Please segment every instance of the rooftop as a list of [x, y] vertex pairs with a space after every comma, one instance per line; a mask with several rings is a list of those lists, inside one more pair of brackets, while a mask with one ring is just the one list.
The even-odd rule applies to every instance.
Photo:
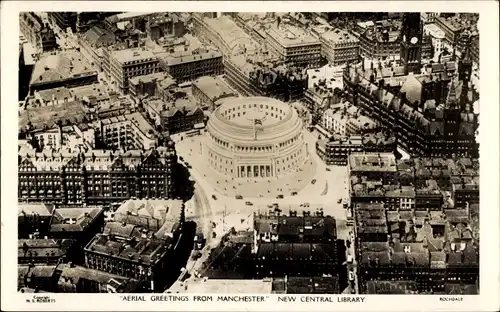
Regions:
[[137, 85], [141, 83], [147, 83], [156, 82], [167, 78], [165, 73], [163, 72], [157, 72], [159, 73], [154, 73], [146, 75], [136, 76], [129, 79], [131, 85]]
[[37, 215], [41, 217], [48, 217], [52, 216], [52, 210], [54, 209], [54, 205], [43, 203], [36, 203], [34, 204], [18, 204], [18, 214], [19, 216], [24, 215]]
[[287, 23], [282, 22], [278, 25], [277, 23], [273, 23], [267, 31], [268, 36], [279, 42], [282, 46], [286, 47], [290, 47], [304, 45], [321, 45], [320, 41], [312, 36], [303, 29], [294, 25]]
[[216, 51], [209, 51], [197, 53], [192, 51], [186, 52], [188, 53], [178, 52], [170, 55], [162, 59], [167, 66], [171, 66], [193, 62], [198, 61], [217, 58], [221, 58], [222, 54]]
[[315, 216], [311, 217], [300, 217], [284, 216], [272, 217], [265, 215], [255, 216], [254, 223], [254, 227], [258, 234], [262, 234], [267, 233], [281, 235], [294, 235], [299, 236], [299, 234], [304, 236], [304, 238], [311, 236], [319, 236], [334, 239], [336, 238], [336, 221], [331, 217], [319, 217]]
[[355, 43], [360, 41], [354, 36], [347, 31], [342, 29], [335, 28], [335, 29], [327, 31], [321, 34], [322, 38], [335, 44], [350, 43]]
[[356, 153], [349, 156], [350, 171], [372, 172], [397, 172], [396, 164], [396, 160], [394, 154], [390, 153], [370, 153], [360, 154]]
[[168, 245], [172, 240], [172, 237], [162, 238], [156, 238], [154, 232], [135, 225], [115, 222], [108, 222], [105, 227], [103, 234], [97, 234], [89, 243], [85, 248], [85, 252], [103, 254], [111, 257], [146, 265], [154, 265], [163, 258], [167, 251]]
[[54, 213], [54, 217], [51, 222], [50, 229], [51, 232], [76, 232], [85, 231], [103, 212], [103, 208], [89, 208], [84, 207], [80, 208], [57, 208]]
[[87, 280], [99, 283], [100, 284], [110, 284], [110, 286], [116, 286], [115, 292], [132, 292], [138, 287], [140, 283], [138, 280], [127, 278], [117, 275], [80, 266], [76, 266], [65, 264], [61, 265], [61, 274], [59, 280], [59, 284], [64, 283], [70, 283], [75, 285], [79, 285], [80, 280]]
[[[166, 235], [175, 231], [174, 225], [178, 224], [180, 222], [181, 212], [183, 208], [183, 202], [180, 200], [128, 200], [121, 205], [115, 212], [114, 221], [129, 224], [140, 226], [148, 229], [157, 231], [161, 229], [161, 234]], [[157, 224], [151, 219], [158, 220]]]
[[150, 51], [137, 48], [132, 48], [130, 49], [126, 49], [113, 51], [112, 54], [113, 58], [123, 65], [124, 63], [133, 62], [144, 62], [148, 61], [151, 62], [158, 61], [154, 53]]
[[66, 149], [59, 151], [50, 150], [46, 149], [41, 152], [37, 152], [33, 150], [25, 150], [20, 153], [21, 159], [19, 166], [21, 168], [34, 168], [34, 170], [49, 171], [54, 171], [59, 170], [63, 167], [80, 170], [83, 165], [89, 170], [106, 170], [115, 166], [119, 166], [134, 167], [153, 158], [159, 161], [163, 164], [166, 164], [166, 159], [171, 153], [171, 148], [167, 147], [160, 147], [144, 151], [140, 150], [116, 151], [105, 150], [71, 151]]
[[199, 78], [193, 82], [193, 87], [197, 88], [202, 92], [211, 100], [216, 100], [220, 97], [230, 95], [237, 96], [237, 93], [232, 90], [226, 82], [221, 79], [217, 77], [204, 76]]
[[72, 50], [67, 50], [59, 54], [52, 54], [41, 57], [34, 66], [30, 85], [35, 85], [42, 84], [76, 78], [78, 77], [90, 75], [97, 75], [97, 73], [79, 52]]
[[376, 280], [366, 282], [367, 290], [367, 294], [407, 294], [405, 295], [414, 294], [418, 294], [417, 283], [414, 281], [390, 281]]

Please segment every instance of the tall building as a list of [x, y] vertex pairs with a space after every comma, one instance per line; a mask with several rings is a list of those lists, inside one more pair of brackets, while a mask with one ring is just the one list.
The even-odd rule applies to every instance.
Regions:
[[20, 31], [37, 51], [41, 53], [57, 49], [57, 44], [55, 35], [52, 29], [47, 25], [49, 24], [43, 22], [41, 18], [34, 13], [30, 12], [21, 12], [20, 15]]
[[322, 54], [325, 56], [329, 63], [335, 66], [344, 64], [349, 62], [354, 63], [358, 62], [359, 56], [359, 40], [347, 31], [338, 29], [333, 29], [335, 30], [328, 31], [320, 35], [320, 39], [322, 44]]
[[48, 12], [49, 21], [54, 25], [58, 26], [64, 33], [69, 27], [74, 33], [76, 30], [77, 21], [78, 15], [80, 13], [74, 12]]
[[128, 87], [129, 79], [138, 76], [147, 75], [161, 71], [158, 59], [153, 52], [137, 48], [133, 49], [128, 49], [113, 51], [110, 55], [110, 72], [108, 74], [115, 81], [122, 92], [128, 92]]
[[[379, 80], [378, 87], [375, 81], [374, 75], [365, 70], [352, 68], [344, 71], [353, 75], [344, 75], [344, 82], [348, 95], [348, 100], [365, 111], [367, 115], [396, 134], [398, 138], [398, 145], [411, 155], [444, 156], [460, 155], [477, 157], [479, 145], [476, 141], [475, 134], [478, 124], [478, 116], [472, 112], [469, 87], [464, 81], [457, 81], [449, 82], [451, 78], [444, 73], [425, 75], [411, 75], [400, 77], [389, 77]], [[391, 90], [390, 86], [393, 82], [401, 86], [396, 90]]]
[[163, 57], [159, 57], [160, 65], [164, 71], [178, 82], [181, 83], [194, 80], [203, 76], [215, 76], [223, 74], [224, 70], [222, 54], [216, 51], [201, 50], [190, 51], [187, 49], [184, 51], [169, 53]]
[[122, 201], [131, 197], [142, 198], [155, 198], [168, 199], [174, 196], [174, 182], [176, 157], [175, 148], [173, 142], [169, 141], [164, 146], [146, 151], [141, 150], [119, 151], [92, 150], [84, 151], [45, 151], [38, 153], [34, 151], [24, 151], [19, 154], [18, 174], [19, 178], [18, 199], [22, 201], [55, 203], [66, 205], [99, 205]]
[[403, 16], [403, 23], [401, 33], [402, 38], [401, 42], [400, 59], [406, 74], [410, 72], [417, 74], [420, 73], [422, 53], [422, 41], [423, 39], [421, 22], [420, 17], [420, 13], [405, 13]]
[[30, 93], [41, 90], [51, 89], [59, 87], [74, 87], [84, 85], [92, 84], [97, 82], [97, 71], [93, 69], [90, 63], [77, 51], [65, 51], [64, 53], [53, 55], [47, 55], [38, 60], [34, 67], [30, 83]]
[[285, 64], [294, 66], [305, 67], [320, 67], [321, 61], [321, 42], [302, 29], [294, 25], [288, 23], [282, 22], [278, 16], [276, 23], [273, 23], [266, 32], [266, 42], [271, 52], [278, 56]]

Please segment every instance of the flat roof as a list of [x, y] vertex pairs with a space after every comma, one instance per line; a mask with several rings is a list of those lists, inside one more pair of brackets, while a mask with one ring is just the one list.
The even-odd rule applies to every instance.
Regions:
[[139, 48], [133, 48], [129, 49], [126, 49], [113, 51], [112, 54], [113, 56], [118, 62], [123, 63], [127, 62], [144, 60], [151, 59], [151, 61], [156, 60], [158, 60], [157, 59], [154, 53], [150, 51], [141, 49]]
[[279, 26], [274, 22], [267, 31], [268, 36], [278, 41], [281, 45], [286, 47], [288, 46], [311, 45], [321, 45], [320, 41], [313, 36], [308, 33], [303, 29], [299, 27], [290, 24], [282, 23]]
[[397, 172], [396, 160], [395, 155], [391, 153], [356, 153], [350, 155], [349, 158], [350, 169], [353, 171], [390, 172]]

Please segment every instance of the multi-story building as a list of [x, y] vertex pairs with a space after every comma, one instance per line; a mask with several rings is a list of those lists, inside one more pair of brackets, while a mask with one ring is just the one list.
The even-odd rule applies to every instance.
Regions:
[[30, 84], [30, 92], [56, 88], [59, 87], [72, 87], [96, 83], [98, 81], [97, 76], [97, 71], [93, 69], [89, 62], [78, 52], [69, 50], [59, 54], [53, 55], [47, 55], [39, 59], [34, 66]]
[[80, 13], [74, 12], [48, 12], [48, 17], [51, 24], [57, 26], [61, 31], [66, 32], [69, 27], [73, 33], [76, 31], [76, 27], [78, 15]]
[[144, 291], [144, 285], [138, 280], [131, 278], [125, 278], [119, 275], [109, 273], [71, 264], [65, 264], [58, 266], [57, 270], [61, 272], [57, 281], [57, 292], [70, 293], [138, 293]]
[[283, 277], [287, 275], [296, 276], [320, 276], [324, 274], [337, 275], [339, 263], [337, 258], [336, 231], [336, 223], [333, 218], [305, 213], [305, 216], [283, 216], [274, 214], [254, 216], [254, 242], [251, 254], [254, 256], [255, 274], [262, 277]]
[[173, 142], [169, 141], [165, 145], [152, 150], [107, 151], [102, 150], [72, 151], [47, 151], [39, 152], [21, 150], [18, 171], [19, 180], [18, 197], [22, 201], [57, 203], [63, 205], [98, 205], [125, 200], [131, 197], [144, 198], [171, 198], [174, 194], [174, 172], [177, 159]]
[[57, 264], [53, 265], [18, 265], [17, 276], [18, 274], [17, 284], [19, 292], [29, 292], [26, 290], [30, 289], [34, 292], [54, 292], [57, 290], [56, 283], [57, 285], [58, 272], [57, 268], [59, 267]]
[[448, 17], [440, 16], [435, 18], [435, 25], [441, 29], [444, 33], [445, 37], [444, 39], [448, 45], [452, 46], [456, 44], [460, 34], [464, 30], [465, 26], [460, 21], [458, 16]]
[[112, 221], [119, 223], [140, 226], [150, 231], [158, 231], [169, 222], [168, 224], [178, 222], [183, 217], [184, 209], [184, 204], [182, 200], [175, 199], [163, 200], [136, 200], [132, 199], [127, 201], [115, 210]]
[[325, 80], [321, 80], [317, 83], [313, 84], [313, 86], [305, 90], [303, 100], [305, 104], [309, 111], [313, 112], [312, 119], [313, 124], [321, 124], [324, 126], [331, 123], [324, 118], [324, 117], [330, 106], [336, 102], [337, 98], [335, 95], [333, 90], [325, 85]]
[[33, 139], [32, 144], [40, 149], [48, 149], [59, 150], [67, 148], [75, 149], [82, 148], [91, 148], [95, 146], [95, 131], [85, 123], [81, 123], [76, 125], [65, 125], [64, 127], [60, 121], [56, 126], [50, 128], [30, 131], [30, 135]]
[[[322, 116], [321, 124], [325, 130], [332, 134], [335, 133], [342, 136], [357, 135], [375, 131], [380, 127], [370, 118], [359, 114], [358, 109], [354, 106], [349, 106], [349, 108], [341, 109], [327, 109]], [[347, 106], [346, 102], [343, 106]]]
[[[166, 283], [164, 276], [169, 268], [168, 261], [174, 258], [175, 247], [180, 238], [180, 229], [183, 221], [180, 216], [175, 220], [165, 222], [158, 231], [152, 231], [144, 227], [133, 224], [110, 222], [107, 223], [103, 234], [96, 235], [92, 241], [84, 248], [85, 256], [85, 266], [89, 268], [107, 272], [124, 277], [136, 279], [145, 284], [146, 289], [150, 291], [162, 291]], [[137, 207], [141, 210], [146, 208]]]
[[[468, 84], [461, 82], [453, 82], [449, 83], [450, 79], [445, 73], [440, 73], [436, 80], [436, 75], [407, 75], [399, 92], [390, 91], [383, 79], [379, 81], [379, 88], [374, 82], [374, 77], [372, 73], [370, 79], [360, 78], [364, 71], [352, 68], [345, 71], [344, 82], [348, 95], [348, 100], [358, 107], [363, 109], [367, 115], [375, 120], [381, 125], [397, 134], [398, 144], [411, 155], [448, 156], [452, 154], [478, 156], [478, 145], [475, 138], [475, 133], [478, 124], [477, 117], [471, 110], [468, 98]], [[457, 95], [457, 84], [464, 87], [460, 90], [460, 96]], [[348, 72], [352, 73], [349, 77]]]
[[390, 184], [396, 178], [397, 172], [397, 166], [394, 154], [390, 153], [359, 153], [349, 155], [349, 171], [351, 175], [359, 175], [367, 177], [370, 181], [380, 181], [384, 184]]
[[[239, 94], [246, 96], [263, 96], [274, 97], [286, 101], [301, 98], [307, 86], [307, 75], [304, 70], [291, 68], [280, 64], [273, 53], [277, 52], [272, 49], [269, 51], [255, 40], [242, 29], [227, 14], [216, 18], [212, 18], [198, 14], [194, 14], [193, 23], [193, 31], [203, 42], [216, 46], [223, 55], [225, 79]], [[309, 53], [304, 50], [300, 54]], [[275, 42], [275, 46], [279, 46], [279, 43]]]
[[222, 54], [216, 51], [202, 50], [198, 50], [190, 51], [186, 49], [186, 51], [169, 53], [164, 56], [157, 55], [159, 58], [161, 68], [169, 75], [175, 79], [180, 83], [191, 81], [203, 76], [215, 76], [224, 74], [224, 69], [222, 57]]
[[161, 71], [160, 64], [158, 59], [153, 52], [144, 50], [139, 48], [134, 48], [128, 49], [112, 51], [110, 55], [110, 72], [108, 73], [117, 84], [121, 91], [125, 93], [128, 92], [128, 87], [129, 79], [138, 76], [146, 75], [159, 72]]
[[151, 40], [156, 41], [163, 37], [181, 37], [185, 34], [186, 30], [185, 24], [179, 17], [176, 13], [172, 13], [159, 13], [147, 16], [147, 21], [145, 26], [145, 30], [147, 35]]
[[126, 13], [121, 13], [108, 16], [104, 19], [104, 25], [110, 30], [116, 29], [119, 23], [124, 23], [128, 22], [132, 25], [132, 29], [136, 29], [142, 32], [145, 32], [148, 17], [155, 13], [149, 12], [124, 12]]
[[218, 107], [217, 102], [220, 99], [231, 97], [238, 97], [238, 94], [227, 85], [227, 83], [218, 77], [203, 76], [194, 81], [192, 85], [192, 94], [202, 108], [206, 108], [211, 111]]
[[78, 41], [83, 50], [82, 53], [91, 63], [95, 68], [102, 72], [104, 69], [104, 50], [116, 43], [117, 38], [114, 33], [110, 31], [99, 26], [94, 26], [87, 31], [83, 34], [78, 36]]
[[63, 261], [73, 260], [75, 248], [74, 248], [76, 241], [71, 239], [65, 239], [61, 240], [57, 239], [39, 238], [36, 235], [27, 239], [18, 239], [18, 264], [49, 265], [55, 265]]
[[163, 72], [159, 72], [151, 74], [138, 76], [129, 79], [129, 93], [132, 98], [137, 102], [139, 102], [141, 97], [148, 96], [153, 96], [157, 94], [157, 86], [162, 80], [170, 78]]
[[471, 43], [470, 48], [470, 55], [472, 59], [473, 62], [479, 67], [480, 62], [479, 53], [479, 35], [477, 36], [475, 36]]
[[439, 55], [441, 55], [444, 51], [444, 43], [445, 35], [444, 31], [435, 24], [431, 23], [429, 24], [424, 25], [423, 32], [424, 30], [424, 35], [429, 36], [430, 36], [432, 44], [433, 50], [433, 59], [435, 62], [439, 59]]
[[374, 21], [358, 22], [356, 28], [352, 30], [353, 34], [359, 39], [360, 55], [369, 59], [380, 59], [391, 58], [393, 59], [398, 57], [400, 52], [400, 32], [401, 22], [398, 20], [384, 20], [373, 22]]
[[320, 36], [322, 47], [322, 55], [325, 56], [329, 63], [335, 66], [350, 63], [356, 63], [359, 58], [359, 39], [345, 30], [336, 28], [322, 33]]
[[268, 47], [275, 55], [287, 65], [303, 67], [320, 67], [321, 63], [321, 42], [304, 30], [290, 23], [280, 22], [279, 16], [277, 22], [272, 24], [266, 31], [267, 36], [266, 41]]
[[144, 101], [144, 106], [149, 117], [154, 121], [156, 126], [172, 134], [193, 129], [197, 127], [204, 127], [205, 115], [201, 107], [191, 100], [185, 98], [167, 102], [162, 99], [156, 98], [152, 98]]
[[40, 53], [55, 50], [57, 49], [57, 44], [55, 35], [52, 29], [47, 25], [49, 24], [43, 22], [39, 16], [32, 12], [20, 12], [20, 30], [21, 32], [32, 46], [34, 48]]
[[146, 119], [139, 113], [131, 113], [133, 114], [122, 115], [114, 117], [100, 119], [96, 121], [94, 126], [95, 130], [96, 141], [103, 144], [108, 148], [115, 149], [129, 150], [140, 149], [148, 150], [156, 147], [157, 143], [156, 132]]
[[97, 25], [102, 25], [102, 21], [107, 17], [117, 14], [114, 12], [102, 12], [89, 11], [85, 12], [80, 12], [77, 14], [76, 27], [76, 33], [84, 33], [93, 27]]
[[435, 12], [421, 12], [420, 15], [421, 20], [424, 25], [434, 23], [435, 19], [435, 18], [439, 16], [439, 13]]
[[316, 151], [319, 157], [328, 165], [334, 165], [343, 166], [347, 165], [348, 156], [352, 153], [359, 153], [363, 152], [362, 140], [361, 136], [341, 137], [335, 138], [337, 137], [333, 136], [326, 140], [318, 140], [316, 143]]
[[[366, 292], [370, 281], [386, 281], [390, 283], [397, 281], [415, 281], [418, 293], [445, 293], [448, 284], [453, 284], [460, 280], [461, 285], [470, 285], [477, 288], [478, 268], [478, 251], [471, 235], [471, 231], [463, 226], [455, 226], [443, 219], [443, 211], [432, 212], [388, 211], [386, 221], [390, 229], [385, 240], [381, 238], [377, 241], [370, 237], [358, 236], [358, 257], [359, 261], [358, 280], [361, 292]], [[362, 228], [368, 223], [374, 223], [372, 208], [359, 205], [357, 215], [356, 226]], [[446, 220], [456, 220], [455, 216], [459, 211], [444, 212], [447, 216]], [[386, 218], [381, 214], [382, 221]], [[461, 220], [467, 221], [467, 217]]]

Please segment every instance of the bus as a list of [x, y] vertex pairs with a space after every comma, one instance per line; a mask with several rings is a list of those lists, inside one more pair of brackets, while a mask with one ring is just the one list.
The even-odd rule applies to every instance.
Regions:
[[192, 130], [186, 131], [184, 135], [187, 137], [192, 137], [200, 134], [200, 129], [194, 129]]

